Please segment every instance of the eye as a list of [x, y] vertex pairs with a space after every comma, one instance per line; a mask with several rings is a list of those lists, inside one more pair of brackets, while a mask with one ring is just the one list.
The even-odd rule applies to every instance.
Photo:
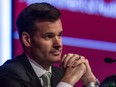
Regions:
[[63, 35], [61, 31], [58, 35], [60, 37], [64, 36]]
[[54, 34], [45, 34], [44, 37], [46, 40], [50, 39], [54, 37]]
[[52, 38], [54, 36], [50, 34], [51, 35], [47, 35], [46, 38]]

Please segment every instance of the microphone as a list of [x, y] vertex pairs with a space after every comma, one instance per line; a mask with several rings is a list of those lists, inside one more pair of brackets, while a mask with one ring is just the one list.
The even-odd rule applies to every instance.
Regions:
[[107, 63], [111, 63], [116, 62], [116, 60], [112, 58], [108, 57], [107, 57], [103, 59], [105, 60], [104, 61]]

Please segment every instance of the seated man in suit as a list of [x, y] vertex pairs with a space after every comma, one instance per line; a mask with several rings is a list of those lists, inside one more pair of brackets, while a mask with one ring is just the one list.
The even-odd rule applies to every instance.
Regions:
[[[83, 86], [90, 87], [98, 87], [94, 84], [97, 82], [96, 78], [92, 72], [89, 64], [87, 59], [80, 55], [71, 53], [65, 54], [61, 60], [62, 46], [62, 31], [63, 33], [62, 25], [60, 17], [60, 11], [53, 6], [47, 3], [33, 3], [25, 8], [19, 15], [17, 19], [17, 26], [19, 34], [19, 38], [23, 47], [24, 51], [22, 55], [20, 55], [15, 58], [4, 63], [0, 68], [0, 86], [3, 87], [72, 87], [80, 80], [82, 81], [83, 85]], [[62, 68], [59, 68], [52, 65], [54, 63], [56, 63], [60, 61], [60, 59], [62, 64]]]

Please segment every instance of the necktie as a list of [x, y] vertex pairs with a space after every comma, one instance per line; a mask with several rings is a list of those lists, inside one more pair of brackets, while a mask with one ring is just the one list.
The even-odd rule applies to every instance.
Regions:
[[47, 72], [41, 76], [43, 80], [43, 87], [51, 87], [51, 81], [50, 77], [51, 79], [51, 74], [48, 72]]

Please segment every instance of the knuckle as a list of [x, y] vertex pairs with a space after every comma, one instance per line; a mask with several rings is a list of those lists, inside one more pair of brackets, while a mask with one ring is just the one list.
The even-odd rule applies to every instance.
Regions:
[[74, 55], [72, 53], [68, 53], [67, 56], [68, 57], [72, 57]]
[[88, 59], [85, 59], [86, 62], [89, 63]]
[[83, 59], [85, 59], [85, 57], [83, 56], [80, 57]]

